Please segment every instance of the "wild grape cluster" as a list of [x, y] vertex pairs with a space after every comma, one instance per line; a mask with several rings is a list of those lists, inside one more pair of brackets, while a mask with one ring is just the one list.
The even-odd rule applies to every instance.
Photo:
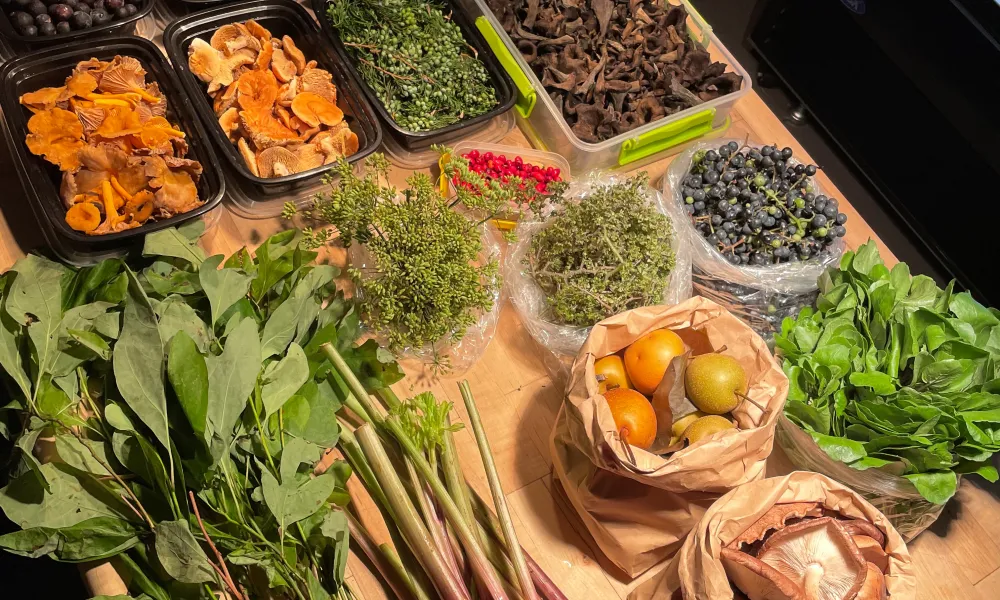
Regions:
[[823, 253], [837, 238], [845, 236], [847, 215], [839, 211], [837, 200], [815, 192], [812, 176], [816, 174], [817, 166], [792, 162], [793, 149], [764, 146], [758, 149], [730, 141], [716, 150], [699, 151], [694, 154], [690, 171], [681, 184], [685, 210], [690, 215], [697, 230], [732, 264], [761, 266], [809, 259]]

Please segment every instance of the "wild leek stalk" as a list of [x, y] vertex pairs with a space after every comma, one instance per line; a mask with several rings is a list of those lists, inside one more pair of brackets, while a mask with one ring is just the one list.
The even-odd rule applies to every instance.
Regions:
[[[501, 538], [493, 541], [488, 534], [490, 523], [477, 522], [472, 500], [456, 456], [453, 432], [456, 428], [449, 419], [450, 403], [439, 403], [427, 393], [403, 402], [387, 387], [378, 387], [373, 398], [333, 344], [324, 344], [322, 349], [351, 396], [349, 403], [368, 422], [354, 431], [362, 456], [353, 456], [357, 447], [351, 447], [351, 434], [341, 437], [349, 450], [344, 451], [351, 463], [367, 462], [375, 475], [367, 475], [363, 466], [357, 470], [368, 488], [370, 479], [376, 479], [372, 495], [378, 504], [384, 496], [390, 507], [387, 511], [410, 543], [409, 529], [417, 529], [419, 548], [411, 546], [437, 587], [447, 582], [448, 598], [476, 592], [478, 598], [525, 600], [536, 599], [535, 585], [541, 590], [552, 582], [544, 575], [537, 577], [513, 535], [513, 528], [500, 525]], [[488, 470], [492, 464], [487, 444], [479, 446]], [[511, 519], [504, 503], [500, 505], [501, 521]], [[421, 553], [443, 558], [431, 566]], [[463, 565], [467, 565], [474, 578], [463, 580]], [[471, 394], [466, 390], [472, 413], [478, 415]], [[561, 594], [542, 593], [546, 600], [561, 598]], [[408, 479], [413, 500], [407, 496], [404, 483]], [[450, 584], [457, 579], [462, 586], [458, 593]], [[454, 564], [446, 564], [448, 552], [453, 552]]]

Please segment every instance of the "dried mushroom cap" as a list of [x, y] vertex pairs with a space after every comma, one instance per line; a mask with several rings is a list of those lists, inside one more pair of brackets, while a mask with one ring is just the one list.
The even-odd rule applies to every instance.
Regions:
[[239, 111], [233, 107], [225, 111], [219, 119], [219, 124], [225, 134], [230, 141], [235, 141], [234, 133], [238, 130], [240, 121], [239, 120]]
[[26, 145], [32, 153], [43, 157], [64, 171], [73, 171], [80, 167], [79, 151], [84, 147], [83, 136], [83, 127], [75, 113], [58, 108], [54, 108], [34, 114], [28, 121], [29, 133], [26, 137]]
[[316, 144], [303, 144], [295, 149], [295, 153], [298, 159], [298, 163], [299, 171], [307, 171], [321, 166], [325, 164], [325, 154]]
[[237, 101], [243, 110], [269, 110], [274, 106], [278, 91], [278, 83], [271, 71], [251, 71], [241, 76], [237, 84], [238, 97]]
[[101, 224], [101, 214], [99, 209], [93, 204], [89, 202], [80, 202], [70, 207], [66, 212], [65, 219], [68, 225], [75, 230], [86, 233], [93, 231]]
[[720, 558], [729, 580], [751, 600], [808, 600], [800, 587], [783, 574], [760, 560], [738, 550], [729, 547], [721, 549]]
[[808, 600], [853, 600], [864, 582], [867, 564], [848, 533], [836, 518], [824, 517], [805, 521], [789, 526], [775, 533], [766, 541], [758, 555], [759, 560], [769, 565], [787, 577], [803, 590]]
[[304, 54], [295, 44], [291, 37], [284, 35], [282, 38], [282, 50], [284, 54], [293, 64], [296, 68], [297, 74], [301, 74], [305, 69], [306, 61]]
[[106, 110], [103, 108], [91, 106], [77, 108], [75, 112], [83, 127], [84, 136], [88, 136], [96, 130], [102, 123], [106, 115]]
[[804, 517], [808, 515], [819, 516], [819, 504], [814, 502], [807, 503], [797, 503], [775, 504], [746, 530], [730, 543], [729, 547], [739, 549], [742, 544], [751, 544], [764, 538], [769, 531], [782, 529], [790, 519]]
[[256, 45], [255, 51], [260, 49], [260, 42], [255, 37], [251, 35], [248, 29], [237, 24], [228, 24], [222, 26], [215, 31], [210, 39], [210, 46], [228, 56], [241, 49], [249, 47], [253, 48], [252, 44]]
[[142, 125], [140, 136], [141, 143], [147, 148], [154, 149], [164, 153], [169, 153], [173, 152], [172, 139], [185, 137], [184, 132], [176, 128], [164, 117], [157, 116], [151, 118]]
[[66, 88], [71, 94], [82, 97], [95, 91], [98, 87], [98, 80], [89, 72], [83, 70], [78, 72], [74, 72], [66, 82]]
[[48, 87], [23, 94], [20, 98], [20, 103], [25, 106], [37, 111], [53, 109], [59, 103], [68, 99], [70, 95], [66, 87], [62, 86], [59, 87]]
[[269, 30], [262, 26], [253, 19], [249, 19], [245, 24], [246, 27], [250, 34], [262, 41], [268, 41], [271, 39], [272, 35]]
[[105, 140], [109, 140], [140, 133], [142, 128], [138, 113], [128, 108], [114, 106], [106, 109], [105, 117], [99, 127], [93, 132], [92, 137]]
[[271, 62], [271, 70], [280, 82], [286, 83], [292, 80], [296, 75], [298, 71], [295, 65], [286, 55], [284, 50], [276, 48], [273, 52]]
[[213, 103], [213, 108], [217, 116], [220, 115], [232, 107], [236, 105], [238, 96], [238, 82], [235, 82], [217, 93]]
[[111, 63], [102, 73], [98, 85], [98, 89], [106, 93], [118, 94], [145, 88], [145, 71], [139, 61], [133, 57], [125, 56], [115, 56]]
[[260, 176], [266, 178], [273, 177], [286, 176], [298, 172], [299, 168], [299, 161], [297, 155], [286, 148], [280, 147], [270, 147], [257, 154], [256, 160]]
[[256, 111], [241, 111], [240, 120], [241, 131], [248, 136], [258, 149], [266, 148], [277, 145], [285, 145], [299, 140], [296, 133], [282, 124], [267, 111], [254, 110]]
[[202, 39], [196, 38], [190, 45], [188, 49], [188, 66], [192, 73], [202, 81], [208, 83], [213, 81], [221, 69], [223, 64], [223, 58], [220, 52]]
[[299, 91], [298, 89], [299, 83], [298, 78], [293, 78], [292, 80], [284, 84], [279, 87], [277, 102], [281, 105], [286, 107], [290, 107], [292, 102]]
[[246, 138], [240, 137], [237, 144], [238, 148], [241, 155], [254, 176], [260, 177], [260, 175], [256, 160], [256, 156], [255, 154], [247, 142]]
[[887, 596], [887, 592], [883, 570], [871, 563], [867, 563], [865, 578], [862, 587], [853, 600], [885, 600]]
[[876, 565], [884, 572], [888, 569], [889, 560], [888, 555], [884, 550], [882, 544], [877, 540], [865, 535], [852, 535], [852, 539], [866, 561]]
[[149, 187], [155, 190], [154, 199], [155, 208], [159, 209], [164, 215], [172, 215], [190, 211], [201, 204], [197, 197], [197, 187], [191, 174], [185, 170], [171, 169], [163, 158], [154, 156], [144, 159], [146, 177], [150, 177]]
[[333, 104], [337, 104], [336, 88], [332, 82], [332, 75], [327, 71], [323, 69], [313, 68], [306, 68], [297, 80], [302, 92], [308, 92], [313, 93], [322, 97]]
[[273, 45], [269, 43], [265, 43], [256, 58], [254, 64], [254, 68], [260, 70], [266, 70], [270, 69], [271, 61], [273, 55], [274, 49]]
[[291, 105], [292, 112], [300, 119], [311, 127], [315, 127], [321, 124], [333, 127], [342, 122], [345, 114], [334, 104], [316, 94], [308, 92], [301, 92], [293, 98]]

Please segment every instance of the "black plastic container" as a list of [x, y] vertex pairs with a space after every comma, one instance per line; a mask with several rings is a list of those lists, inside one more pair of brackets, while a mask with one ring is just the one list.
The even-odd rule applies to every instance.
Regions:
[[[180, 224], [203, 214], [219, 204], [225, 192], [224, 180], [200, 122], [188, 103], [176, 76], [156, 46], [146, 39], [130, 36], [119, 38], [103, 38], [93, 44], [75, 43], [49, 48], [15, 58], [0, 69], [0, 100], [6, 124], [5, 131], [13, 162], [19, 174], [29, 202], [39, 220], [45, 219], [52, 233], [73, 245], [107, 247], [114, 244], [126, 244], [153, 231]], [[146, 82], [156, 81], [167, 102], [168, 118], [185, 132], [189, 150], [187, 157], [201, 163], [203, 172], [198, 182], [198, 197], [205, 202], [192, 211], [123, 231], [99, 236], [86, 235], [69, 227], [65, 220], [66, 210], [59, 193], [61, 174], [58, 167], [29, 151], [25, 142], [30, 111], [19, 104], [20, 95], [42, 88], [62, 85], [78, 62], [94, 57], [109, 61], [116, 55], [130, 56], [139, 60], [146, 72]]]
[[361, 83], [339, 57], [325, 45], [315, 22], [303, 6], [289, 0], [256, 0], [221, 6], [191, 14], [169, 24], [163, 32], [163, 45], [183, 84], [194, 108], [202, 119], [218, 149], [228, 160], [233, 171], [243, 180], [250, 182], [256, 191], [266, 196], [288, 193], [298, 188], [315, 183], [315, 179], [329, 171], [332, 164], [282, 177], [264, 178], [253, 175], [235, 145], [230, 142], [218, 123], [206, 86], [188, 69], [188, 48], [196, 37], [207, 41], [220, 26], [253, 19], [279, 38], [284, 35], [290, 36], [308, 60], [316, 60], [320, 67], [331, 72], [337, 91], [337, 101], [351, 129], [359, 138], [359, 151], [346, 159], [353, 164], [373, 152], [381, 143], [382, 131], [374, 110], [361, 89]]
[[393, 120], [375, 93], [358, 72], [353, 58], [349, 54], [326, 16], [327, 0], [311, 0], [313, 10], [336, 51], [351, 68], [369, 100], [374, 105], [386, 132], [407, 152], [423, 151], [435, 144], [447, 144], [462, 138], [463, 133], [478, 129], [486, 125], [491, 119], [510, 110], [516, 101], [514, 84], [478, 30], [456, 3], [450, 0], [442, 0], [446, 9], [450, 9], [452, 20], [460, 29], [467, 43], [476, 51], [478, 59], [484, 64], [497, 97], [497, 105], [493, 110], [478, 116], [460, 121], [445, 127], [423, 132], [414, 132], [402, 128]]
[[79, 42], [80, 38], [99, 37], [114, 35], [130, 35], [135, 32], [138, 21], [150, 13], [156, 0], [143, 0], [135, 14], [123, 19], [115, 19], [105, 24], [80, 30], [73, 30], [68, 33], [49, 36], [40, 35], [32, 37], [23, 35], [16, 30], [10, 20], [9, 14], [17, 10], [16, 4], [6, 5], [0, 18], [0, 34], [12, 42], [15, 47], [19, 45], [28, 48], [41, 48], [75, 41]]

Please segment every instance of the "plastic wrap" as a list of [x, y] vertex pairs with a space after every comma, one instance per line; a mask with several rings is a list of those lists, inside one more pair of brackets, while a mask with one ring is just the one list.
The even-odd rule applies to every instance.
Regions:
[[[524, 266], [524, 260], [530, 248], [532, 236], [548, 225], [546, 221], [523, 221], [516, 226], [517, 241], [510, 247], [506, 271], [506, 288], [522, 322], [530, 334], [537, 342], [560, 358], [567, 362], [576, 356], [590, 332], [591, 327], [558, 324], [552, 321], [545, 293]], [[691, 269], [691, 256], [688, 243], [684, 243], [678, 227], [688, 218], [680, 209], [664, 200], [663, 196], [653, 188], [646, 186], [646, 195], [649, 202], [673, 221], [674, 232], [672, 248], [675, 254], [675, 265], [663, 294], [662, 304], [670, 305], [680, 303], [692, 295]], [[593, 173], [589, 178], [573, 182], [565, 195], [568, 201], [577, 201], [587, 195], [596, 186], [611, 184], [622, 181], [622, 176], [603, 173]]]
[[[687, 239], [692, 259], [692, 283], [694, 292], [721, 304], [747, 323], [768, 341], [779, 331], [782, 320], [787, 316], [796, 316], [802, 307], [813, 304], [818, 289], [817, 278], [829, 267], [838, 263], [844, 248], [843, 238], [838, 239], [824, 255], [805, 261], [759, 267], [734, 265], [725, 259], [694, 227], [689, 216], [683, 211], [684, 200], [681, 196], [682, 181], [688, 175], [693, 155], [700, 150], [715, 149], [733, 140], [743, 146], [743, 140], [721, 139], [695, 144], [680, 154], [671, 163], [663, 179], [664, 196], [668, 205], [683, 216], [676, 228]], [[813, 178], [817, 195], [824, 192]], [[793, 157], [788, 164], [800, 164]], [[760, 148], [760, 144], [750, 144], [751, 147]]]
[[910, 541], [936, 521], [944, 509], [945, 504], [935, 504], [924, 499], [908, 480], [876, 468], [857, 470], [831, 458], [815, 443], [811, 436], [781, 414], [776, 434], [776, 440], [791, 462], [799, 469], [821, 473], [853, 489], [885, 515], [906, 541]]
[[[500, 243], [494, 232], [485, 225], [480, 227], [482, 244], [480, 255], [481, 265], [494, 259], [500, 261], [497, 278], [492, 282], [483, 282], [495, 284], [490, 311], [481, 311], [476, 322], [468, 327], [463, 337], [456, 342], [444, 337], [434, 344], [421, 347], [410, 347], [402, 349], [401, 360], [414, 360], [426, 366], [447, 364], [447, 375], [458, 375], [470, 368], [484, 353], [495, 333], [501, 306], [500, 302], [502, 287], [501, 275], [504, 271]], [[363, 274], [371, 269], [372, 256], [364, 245], [355, 243], [348, 248], [347, 257], [351, 267], [357, 269]], [[385, 339], [376, 332], [371, 332], [376, 340], [385, 346]], [[358, 290], [357, 297], [363, 301], [363, 294]]]

